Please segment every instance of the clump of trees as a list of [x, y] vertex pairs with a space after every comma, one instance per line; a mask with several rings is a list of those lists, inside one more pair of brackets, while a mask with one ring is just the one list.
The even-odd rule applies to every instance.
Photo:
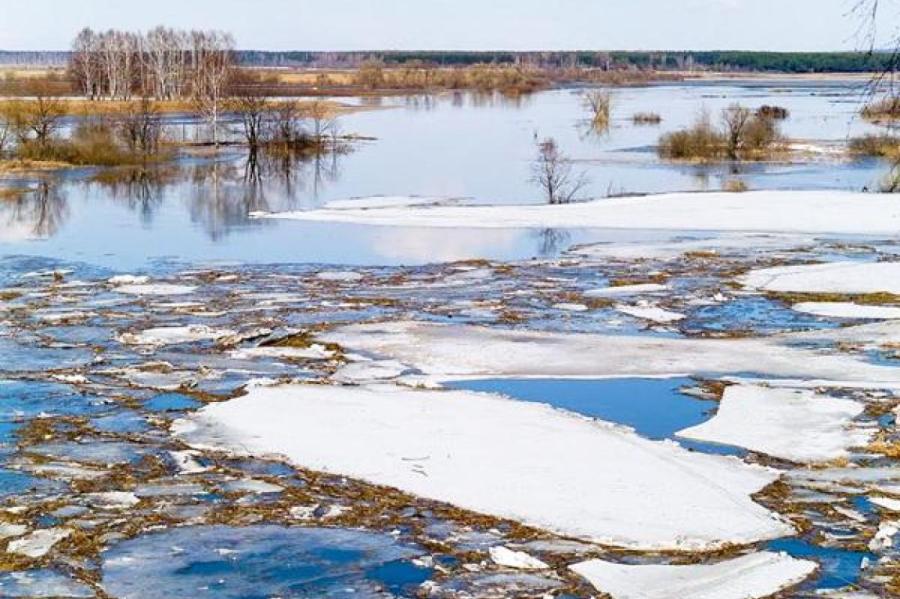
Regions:
[[635, 125], [659, 125], [662, 121], [662, 117], [658, 113], [652, 112], [639, 112], [632, 115], [632, 120]]
[[226, 109], [238, 118], [239, 130], [249, 150], [251, 162], [255, 163], [261, 150], [270, 155], [290, 158], [305, 155], [319, 155], [329, 152], [338, 152], [343, 150], [338, 119], [333, 107], [321, 100], [306, 104], [291, 100], [274, 100], [250, 91], [229, 100]]
[[737, 160], [755, 160], [768, 158], [778, 149], [782, 138], [776, 119], [759, 111], [755, 112], [738, 104], [733, 104], [722, 111], [720, 117], [720, 127], [715, 126], [707, 112], [703, 112], [691, 127], [663, 135], [660, 141], [658, 151], [661, 157], [669, 159], [710, 161], [722, 159]]
[[786, 120], [789, 116], [789, 110], [781, 106], [769, 105], [764, 105], [756, 110], [756, 115], [760, 117], [769, 118], [776, 120]]
[[127, 100], [136, 96], [152, 97], [159, 100], [188, 99], [203, 95], [221, 79], [221, 72], [233, 63], [235, 41], [230, 34], [219, 31], [183, 31], [162, 27], [158, 27], [146, 33], [112, 30], [96, 32], [89, 28], [82, 30], [73, 41], [68, 68], [70, 75], [85, 96], [92, 99], [112, 99]]
[[63, 119], [70, 113], [66, 101], [39, 93], [34, 99], [0, 102], [0, 131], [4, 131], [0, 151], [18, 160], [68, 163], [80, 165], [105, 165], [138, 164], [159, 159], [163, 153], [161, 147], [162, 127], [158, 112], [152, 102], [145, 100], [129, 103], [118, 116], [95, 116], [79, 120], [70, 135], [63, 137], [61, 133]]
[[539, 143], [537, 155], [532, 167], [532, 182], [541, 189], [548, 204], [566, 204], [578, 200], [578, 195], [588, 183], [586, 174], [575, 172], [570, 158], [561, 151], [555, 139], [547, 138]]
[[530, 93], [546, 87], [550, 83], [546, 74], [536, 69], [515, 65], [476, 64], [464, 67], [450, 68], [442, 68], [419, 61], [408, 62], [401, 68], [388, 68], [381, 60], [367, 60], [359, 65], [352, 78], [352, 84], [368, 90], [381, 90], [424, 91], [440, 89], [461, 90], [466, 89], [487, 92], [499, 92], [510, 95]]

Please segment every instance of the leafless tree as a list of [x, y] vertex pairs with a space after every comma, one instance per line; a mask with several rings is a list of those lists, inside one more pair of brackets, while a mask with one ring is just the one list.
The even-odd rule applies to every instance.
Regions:
[[251, 153], [256, 153], [266, 140], [268, 132], [267, 127], [272, 107], [269, 98], [251, 91], [247, 91], [229, 102], [229, 110], [235, 114], [241, 120], [241, 131]]
[[302, 116], [299, 106], [296, 102], [287, 100], [276, 103], [272, 110], [270, 126], [271, 130], [270, 137], [274, 144], [286, 150], [296, 145], [305, 136], [302, 125]]
[[158, 108], [150, 99], [145, 97], [139, 101], [130, 103], [119, 123], [119, 134], [132, 152], [148, 156], [156, 153], [159, 149], [162, 137], [162, 123]]
[[90, 29], [83, 29], [73, 41], [69, 65], [69, 71], [84, 95], [92, 99], [106, 98], [127, 100], [135, 94], [150, 96], [160, 100], [194, 97], [201, 93], [207, 93], [221, 77], [222, 63], [229, 62], [234, 40], [225, 33], [214, 31], [181, 31], [158, 26], [145, 34], [113, 30], [97, 33]]
[[735, 161], [739, 157], [739, 153], [743, 146], [746, 131], [753, 116], [752, 111], [737, 104], [733, 104], [722, 111], [722, 122], [724, 129], [727, 157]]
[[584, 95], [584, 101], [585, 107], [590, 111], [592, 127], [606, 130], [609, 126], [612, 105], [611, 94], [601, 90], [587, 90]]
[[200, 49], [197, 58], [197, 70], [194, 80], [194, 101], [200, 113], [207, 121], [211, 129], [214, 144], [217, 148], [219, 144], [218, 132], [219, 122], [222, 109], [222, 103], [226, 95], [226, 88], [232, 71], [234, 47], [234, 41], [230, 34], [216, 31], [201, 35]]
[[41, 150], [47, 146], [60, 126], [61, 120], [66, 115], [66, 109], [62, 101], [51, 95], [43, 85], [37, 85], [33, 90], [34, 99], [27, 101], [18, 100], [5, 103], [2, 109], [2, 117], [8, 131], [7, 135], [12, 135], [18, 144], [22, 145], [34, 142]]
[[565, 154], [561, 152], [556, 141], [552, 138], [548, 138], [538, 144], [538, 154], [532, 166], [532, 182], [543, 190], [546, 199], [549, 204], [563, 204], [570, 203], [576, 200], [577, 196], [587, 183], [587, 179], [584, 173], [575, 173], [571, 161]]
[[318, 150], [324, 150], [330, 139], [333, 143], [338, 132], [338, 123], [333, 109], [324, 102], [320, 101], [315, 101], [306, 109], [305, 113], [308, 119], [310, 127], [310, 132]]

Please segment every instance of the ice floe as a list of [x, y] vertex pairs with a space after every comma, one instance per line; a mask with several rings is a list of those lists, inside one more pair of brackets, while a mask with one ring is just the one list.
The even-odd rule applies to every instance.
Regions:
[[679, 321], [685, 319], [685, 315], [667, 310], [660, 307], [647, 304], [640, 304], [638, 305], [618, 305], [614, 308], [619, 312], [633, 317], [658, 323], [665, 324]]
[[205, 325], [188, 325], [186, 326], [162, 327], [150, 329], [134, 333], [123, 333], [118, 338], [120, 342], [132, 345], [153, 345], [157, 346], [215, 340], [234, 335], [235, 331], [211, 328]]
[[570, 569], [584, 577], [598, 590], [609, 594], [615, 599], [668, 599], [674, 597], [681, 599], [748, 599], [768, 596], [802, 581], [816, 570], [815, 562], [793, 558], [783, 553], [761, 552], [713, 564], [683, 565], [627, 565], [598, 560], [592, 560], [572, 565]]
[[503, 546], [497, 546], [489, 548], [489, 554], [493, 562], [498, 565], [515, 569], [528, 570], [540, 570], [550, 568], [547, 564], [536, 558], [522, 551], [516, 551]]
[[891, 306], [861, 305], [850, 302], [804, 302], [793, 305], [792, 309], [799, 312], [832, 318], [885, 320], [900, 319], [900, 307]]
[[190, 294], [196, 291], [196, 287], [187, 285], [156, 283], [143, 283], [141, 284], [127, 284], [116, 287], [115, 291], [125, 294], [144, 296], [161, 296], [184, 295]]
[[28, 535], [9, 542], [6, 551], [9, 553], [17, 554], [34, 559], [40, 558], [47, 554], [56, 544], [71, 535], [72, 531], [64, 528], [39, 529]]
[[[825, 381], [847, 381], [873, 387], [900, 388], [900, 369], [872, 364], [851, 355], [825, 353], [790, 345], [794, 339], [807, 339], [806, 334], [780, 336], [772, 338], [694, 339], [576, 333], [561, 333], [492, 329], [484, 327], [402, 321], [345, 326], [323, 335], [323, 339], [358, 352], [363, 352], [398, 361], [434, 380], [497, 377], [599, 378], [641, 376], [679, 376], [689, 374], [715, 375], [752, 372], [770, 376]], [[891, 332], [883, 329], [866, 329], [855, 334], [867, 338], [880, 335], [892, 337]], [[815, 340], [827, 333], [816, 333]], [[848, 336], [851, 329], [842, 329]]]
[[588, 540], [637, 549], [710, 549], [730, 543], [746, 543], [790, 534], [793, 527], [749, 498], [777, 478], [776, 472], [728, 458], [692, 453], [674, 444], [646, 441], [627, 429], [563, 412], [546, 405], [519, 402], [492, 395], [458, 391], [423, 391], [394, 386], [346, 387], [315, 385], [253, 386], [245, 397], [207, 407], [174, 425], [175, 432], [197, 447], [211, 446], [251, 455], [283, 455], [302, 467], [354, 477], [473, 510]]
[[416, 205], [405, 202], [374, 207], [355, 208], [349, 204], [314, 210], [258, 215], [262, 217], [311, 221], [340, 222], [395, 226], [455, 228], [606, 228], [775, 232], [871, 234], [896, 234], [900, 229], [900, 211], [893, 195], [829, 191], [759, 191], [739, 194], [727, 193], [679, 193], [637, 197], [613, 198], [562, 205], [494, 205], [488, 206]]
[[820, 264], [776, 267], [751, 271], [738, 279], [741, 283], [750, 288], [775, 292], [858, 294], [878, 293], [882, 292], [896, 294], [900, 294], [900, 262], [875, 262], [871, 263], [853, 262], [832, 262]]
[[594, 297], [598, 298], [614, 296], [627, 296], [666, 291], [668, 286], [654, 283], [647, 283], [642, 284], [614, 286], [603, 288], [589, 290], [583, 293], [587, 297]]
[[864, 411], [863, 405], [851, 400], [836, 398], [806, 390], [770, 388], [756, 385], [737, 385], [726, 388], [716, 416], [706, 422], [679, 432], [677, 436], [695, 440], [735, 445], [777, 457], [798, 462], [823, 462], [847, 456], [850, 448], [864, 446], [871, 440], [872, 431], [853, 427], [852, 420]]

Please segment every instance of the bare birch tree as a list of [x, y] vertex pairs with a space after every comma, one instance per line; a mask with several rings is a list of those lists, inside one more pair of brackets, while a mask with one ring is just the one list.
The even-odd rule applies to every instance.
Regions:
[[565, 154], [561, 152], [555, 139], [548, 138], [538, 144], [538, 154], [532, 166], [532, 182], [541, 188], [548, 204], [564, 204], [573, 202], [587, 183], [587, 179], [584, 173], [575, 173], [571, 161]]

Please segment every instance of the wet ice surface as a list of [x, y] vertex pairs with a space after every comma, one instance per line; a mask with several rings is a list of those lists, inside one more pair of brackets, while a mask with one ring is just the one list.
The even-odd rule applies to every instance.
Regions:
[[820, 570], [803, 586], [814, 589], [836, 589], [856, 585], [859, 581], [864, 564], [878, 558], [868, 551], [856, 551], [838, 548], [826, 548], [817, 546], [805, 540], [792, 538], [773, 541], [767, 544], [767, 548], [774, 551], [782, 551], [799, 558], [813, 559], [820, 564]]
[[398, 543], [389, 535], [336, 529], [255, 526], [242, 528], [214, 527], [192, 527], [151, 534], [116, 545], [103, 555], [104, 590], [111, 595], [139, 599], [206, 596], [229, 599], [269, 598], [274, 596], [295, 597], [384, 597], [410, 594], [431, 575], [429, 570], [415, 565], [411, 560], [421, 554], [421, 550]]

